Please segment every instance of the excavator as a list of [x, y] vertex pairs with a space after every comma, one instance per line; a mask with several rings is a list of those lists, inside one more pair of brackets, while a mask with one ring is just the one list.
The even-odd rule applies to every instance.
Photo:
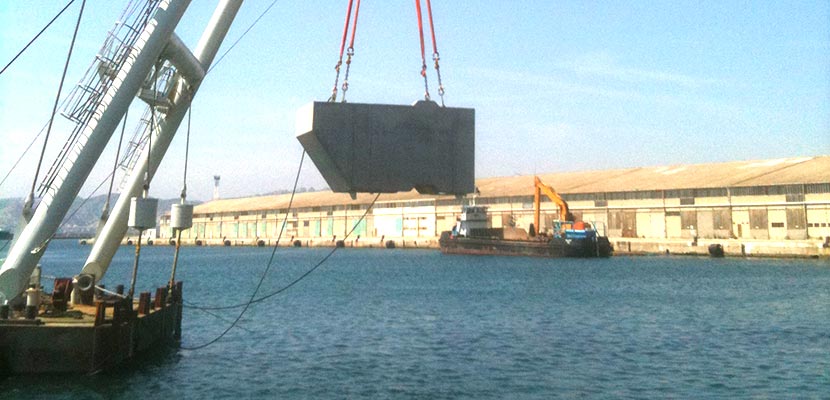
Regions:
[[543, 193], [553, 202], [559, 207], [559, 221], [563, 222], [567, 221], [571, 221], [573, 217], [569, 210], [569, 207], [566, 201], [550, 186], [542, 182], [538, 176], [534, 176], [534, 226], [536, 229], [541, 231], [540, 218], [540, 206], [541, 194]]
[[591, 224], [581, 221], [576, 221], [573, 215], [570, 211], [568, 204], [552, 187], [542, 182], [538, 176], [534, 176], [534, 227], [538, 232], [542, 232], [540, 222], [540, 199], [543, 192], [550, 200], [556, 204], [559, 210], [558, 220], [553, 221], [552, 236], [577, 237], [583, 238], [595, 231]]

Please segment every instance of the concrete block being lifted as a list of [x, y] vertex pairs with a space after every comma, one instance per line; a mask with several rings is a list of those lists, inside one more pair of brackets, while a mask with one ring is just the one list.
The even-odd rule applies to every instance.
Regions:
[[420, 101], [411, 106], [325, 102], [313, 102], [301, 108], [297, 113], [296, 135], [333, 192], [347, 192], [390, 193], [414, 189], [423, 194], [448, 194], [463, 195], [474, 191], [474, 153], [475, 123], [474, 109], [440, 107], [432, 101]]

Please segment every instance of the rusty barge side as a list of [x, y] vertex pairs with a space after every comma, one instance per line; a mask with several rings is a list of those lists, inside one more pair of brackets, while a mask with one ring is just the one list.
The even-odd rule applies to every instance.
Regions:
[[550, 258], [567, 257], [589, 258], [596, 257], [609, 257], [613, 250], [608, 239], [604, 237], [576, 239], [556, 238], [538, 238], [523, 240], [512, 240], [496, 238], [474, 237], [462, 237], [454, 236], [449, 232], [443, 232], [439, 240], [440, 248], [443, 254], [492, 255], [546, 257]]
[[126, 363], [138, 356], [151, 351], [178, 348], [181, 335], [182, 307], [181, 285], [180, 281], [171, 291], [166, 288], [157, 289], [155, 298], [151, 302], [150, 292], [141, 293], [138, 302], [110, 297], [96, 300], [90, 305], [77, 304], [65, 311], [54, 311], [42, 312], [34, 318], [26, 318], [23, 312], [11, 311], [8, 317], [0, 320], [0, 375], [66, 373], [71, 374], [96, 372]]

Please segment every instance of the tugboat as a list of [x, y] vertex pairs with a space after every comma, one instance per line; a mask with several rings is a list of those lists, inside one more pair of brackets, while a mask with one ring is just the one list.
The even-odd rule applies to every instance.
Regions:
[[[550, 187], [542, 183], [536, 176], [534, 182], [535, 189], [534, 204], [534, 223], [530, 228], [530, 232], [522, 228], [509, 227], [493, 228], [489, 226], [486, 206], [463, 205], [460, 217], [452, 231], [442, 232], [439, 242], [442, 254], [498, 255], [552, 257], [608, 257], [612, 255], [613, 249], [605, 233], [605, 225], [598, 222], [573, 221], [567, 202]], [[541, 191], [559, 206], [560, 219], [554, 220], [550, 229], [544, 230], [540, 228], [540, 203]]]

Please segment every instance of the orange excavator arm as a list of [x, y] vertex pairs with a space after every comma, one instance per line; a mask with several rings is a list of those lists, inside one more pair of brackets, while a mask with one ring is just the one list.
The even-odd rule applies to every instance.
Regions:
[[562, 222], [568, 219], [569, 209], [567, 202], [551, 187], [545, 184], [536, 175], [534, 178], [534, 225], [536, 230], [540, 231], [540, 201], [541, 193], [544, 192], [546, 196], [558, 206], [559, 210], [559, 218]]

